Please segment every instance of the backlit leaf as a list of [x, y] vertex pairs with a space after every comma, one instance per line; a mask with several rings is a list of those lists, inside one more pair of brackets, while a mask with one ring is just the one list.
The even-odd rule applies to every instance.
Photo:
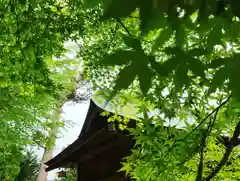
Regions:
[[171, 28], [167, 28], [163, 29], [160, 33], [160, 34], [156, 39], [153, 45], [152, 49], [153, 53], [159, 46], [162, 47], [166, 41], [167, 41], [171, 38], [172, 32]]
[[155, 11], [152, 16], [148, 21], [146, 25], [144, 30], [144, 34], [146, 34], [146, 35], [152, 30], [165, 28], [167, 24], [167, 22], [166, 18], [164, 14], [165, 13], [159, 10], [157, 11]]

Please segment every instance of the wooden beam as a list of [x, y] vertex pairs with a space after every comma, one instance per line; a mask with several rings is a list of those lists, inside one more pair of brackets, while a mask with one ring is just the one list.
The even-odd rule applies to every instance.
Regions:
[[113, 137], [113, 138], [107, 141], [106, 144], [103, 144], [99, 146], [95, 149], [94, 149], [85, 156], [80, 159], [80, 162], [84, 162], [94, 157], [95, 156], [99, 155], [98, 154], [110, 149], [120, 143], [119, 142], [116, 138], [117, 137]]

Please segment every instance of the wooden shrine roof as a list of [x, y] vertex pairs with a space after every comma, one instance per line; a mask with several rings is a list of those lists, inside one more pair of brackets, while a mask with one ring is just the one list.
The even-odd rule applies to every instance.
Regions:
[[[47, 162], [45, 163], [48, 167], [45, 171], [49, 171], [56, 168], [65, 167], [70, 167], [73, 165], [77, 165], [81, 168], [80, 171], [81, 180], [87, 181], [90, 180], [101, 179], [101, 180], [111, 176], [114, 173], [121, 168], [121, 163], [122, 159], [130, 154], [130, 149], [134, 146], [134, 141], [131, 136], [129, 136], [127, 132], [123, 132], [115, 129], [113, 125], [107, 122], [107, 118], [100, 115], [103, 110], [99, 107], [91, 100], [89, 108], [83, 127], [79, 136], [77, 140], [75, 141], [56, 156]], [[135, 121], [131, 119], [130, 123], [133, 124], [131, 127], [135, 126]], [[86, 170], [91, 170], [91, 173], [87, 172]]]

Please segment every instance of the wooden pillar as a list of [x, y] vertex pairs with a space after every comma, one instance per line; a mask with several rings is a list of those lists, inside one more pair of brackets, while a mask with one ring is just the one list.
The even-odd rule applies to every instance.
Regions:
[[80, 166], [78, 165], [76, 165], [76, 181], [80, 181]]

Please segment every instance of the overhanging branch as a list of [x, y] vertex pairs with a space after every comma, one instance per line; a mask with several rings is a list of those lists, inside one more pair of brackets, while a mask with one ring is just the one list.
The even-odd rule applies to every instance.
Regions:
[[204, 118], [191, 132], [182, 139], [176, 141], [184, 141], [194, 132], [209, 118], [216, 112], [218, 112], [221, 107], [223, 106], [230, 100], [231, 96], [228, 97], [228, 98], [217, 107]]
[[197, 174], [196, 181], [200, 181], [202, 180], [203, 172], [203, 166], [204, 154], [204, 150], [206, 143], [207, 136], [206, 131], [205, 131], [202, 138], [200, 149], [200, 156], [198, 168], [198, 172]]
[[39, 141], [35, 141], [33, 140], [36, 145], [44, 149], [46, 149], [46, 147], [41, 145]]
[[232, 153], [234, 147], [238, 145], [238, 138], [240, 134], [240, 121], [239, 121], [235, 128], [234, 133], [232, 137], [229, 141], [229, 143], [227, 147], [226, 146], [226, 150], [225, 153], [220, 162], [217, 166], [216, 169], [215, 169], [208, 175], [204, 181], [209, 181], [217, 175], [222, 168], [227, 162], [231, 153]]

